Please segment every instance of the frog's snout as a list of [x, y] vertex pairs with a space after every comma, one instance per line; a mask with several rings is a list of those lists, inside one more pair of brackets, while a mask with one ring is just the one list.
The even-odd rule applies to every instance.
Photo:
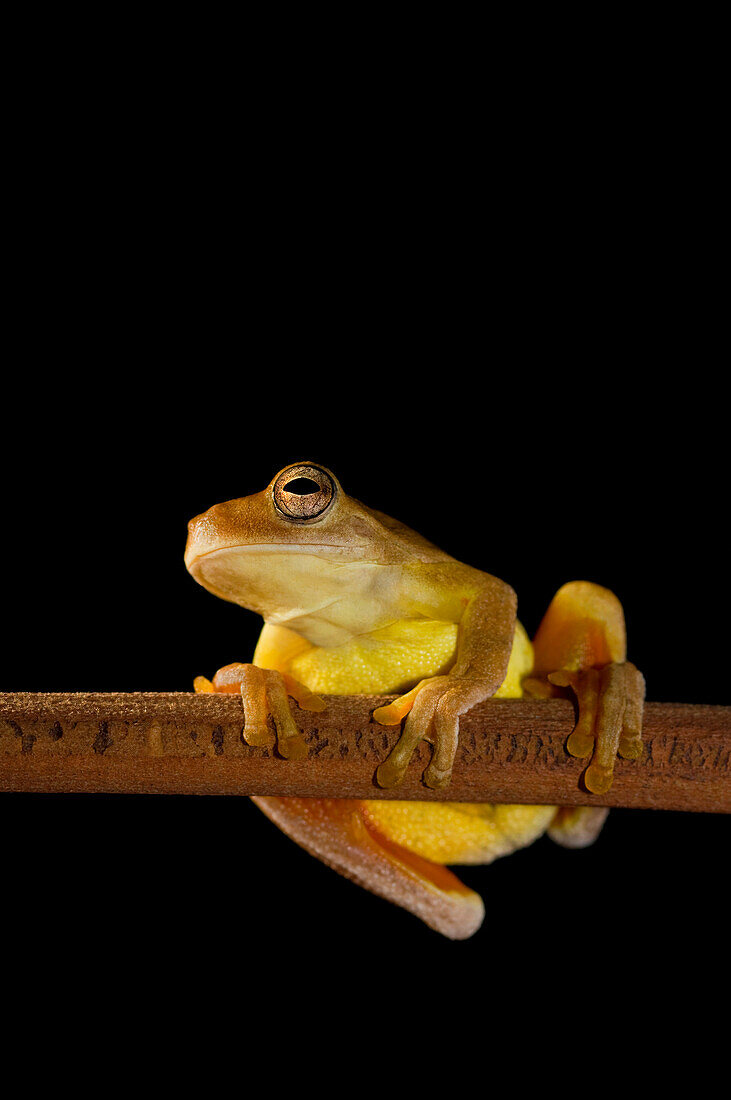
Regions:
[[192, 518], [188, 523], [188, 533], [184, 557], [186, 566], [192, 572], [191, 567], [203, 557], [216, 551], [236, 547], [249, 541], [249, 532], [255, 528], [250, 514], [252, 497], [215, 504], [206, 511]]
[[188, 532], [184, 555], [185, 565], [190, 570], [195, 561], [215, 547], [212, 541], [212, 513], [214, 509], [209, 510], [194, 517], [189, 521], [187, 526]]

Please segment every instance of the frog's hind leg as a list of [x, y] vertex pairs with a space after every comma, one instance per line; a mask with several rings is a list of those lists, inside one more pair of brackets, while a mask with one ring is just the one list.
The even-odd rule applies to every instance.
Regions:
[[[641, 730], [644, 695], [644, 679], [635, 666], [626, 661], [626, 632], [622, 605], [611, 591], [589, 582], [572, 582], [562, 587], [552, 601], [534, 639], [534, 671], [523, 685], [526, 693], [548, 697], [569, 688], [578, 700], [579, 715], [576, 726], [567, 743], [568, 752], [577, 757], [592, 757], [583, 779], [588, 790], [601, 795], [611, 785], [616, 754], [632, 760], [641, 754]], [[553, 840], [570, 847], [583, 847], [596, 839], [608, 812], [600, 807], [560, 808], [548, 831]]]
[[619, 599], [609, 590], [591, 582], [575, 581], [562, 586], [551, 601], [533, 640], [534, 676], [540, 676], [562, 669], [577, 671], [604, 666], [613, 662], [623, 662], [626, 658], [626, 630], [623, 609]]
[[284, 832], [306, 850], [351, 880], [413, 913], [433, 929], [452, 939], [466, 939], [481, 926], [484, 915], [483, 901], [445, 867], [410, 851], [389, 838], [371, 818], [367, 811], [367, 804], [356, 800], [332, 800], [267, 797], [256, 797], [252, 800]]

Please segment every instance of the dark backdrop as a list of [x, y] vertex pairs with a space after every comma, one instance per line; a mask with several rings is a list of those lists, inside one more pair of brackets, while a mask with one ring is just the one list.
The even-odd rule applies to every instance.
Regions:
[[[471, 244], [468, 225], [455, 222], [444, 241], [427, 234], [414, 210], [384, 225], [367, 207], [326, 241], [301, 212], [281, 205], [275, 222], [252, 213], [255, 241], [212, 210], [209, 223], [182, 232], [185, 204], [131, 203], [115, 192], [112, 205], [88, 196], [85, 213], [40, 212], [29, 246], [18, 259], [12, 356], [3, 392], [2, 690], [190, 690], [194, 676], [251, 656], [259, 627], [257, 617], [206, 593], [186, 574], [182, 559], [187, 519], [218, 501], [260, 490], [285, 463], [307, 457], [330, 465], [348, 493], [412, 526], [455, 556], [503, 578], [518, 591], [520, 618], [532, 632], [556, 589], [568, 579], [591, 579], [614, 589], [626, 608], [630, 656], [645, 672], [650, 700], [729, 703], [726, 651], [725, 425], [713, 331], [713, 288], [660, 221], [626, 222], [610, 215], [588, 235], [518, 203], [520, 222], [498, 217], [498, 238]], [[616, 810], [595, 846], [579, 853], [560, 849], [545, 840], [492, 866], [459, 872], [487, 901], [485, 927], [468, 943], [450, 945], [407, 914], [351, 885], [297, 848], [243, 798], [0, 796], [8, 928], [42, 925], [48, 966], [58, 962], [54, 943], [71, 944], [75, 967], [93, 967], [101, 944], [106, 964], [174, 984], [193, 958], [198, 977], [243, 982], [257, 953], [296, 982], [376, 983], [393, 968], [411, 980], [489, 972], [497, 986], [555, 990], [567, 976], [586, 982], [595, 945], [605, 975], [621, 970], [631, 981], [663, 983], [670, 959], [700, 937], [717, 937], [729, 830], [724, 817]]]

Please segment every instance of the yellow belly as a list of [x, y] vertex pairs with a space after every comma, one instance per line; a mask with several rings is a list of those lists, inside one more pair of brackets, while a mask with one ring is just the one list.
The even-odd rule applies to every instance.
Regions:
[[375, 828], [403, 847], [431, 861], [443, 864], [483, 864], [530, 844], [545, 831], [555, 814], [555, 807], [551, 806], [405, 802], [385, 800], [372, 800], [364, 803], [368, 817]]
[[[446, 673], [454, 663], [458, 629], [455, 623], [424, 621], [398, 622], [371, 634], [332, 648], [310, 647], [292, 656], [287, 670], [316, 694], [365, 694], [405, 692], [423, 678]], [[556, 807], [374, 800], [363, 803], [372, 826], [405, 848], [437, 863], [485, 863], [530, 843], [547, 829]], [[532, 646], [522, 624], [517, 624], [507, 675], [495, 698], [517, 698], [522, 696], [522, 680], [533, 668]]]
[[329, 648], [311, 648], [290, 662], [291, 674], [316, 694], [384, 694], [404, 692], [421, 679], [447, 672], [454, 661], [458, 628], [456, 624], [423, 620], [397, 623], [360, 637], [340, 646]]
[[[310, 647], [288, 661], [288, 671], [313, 692], [321, 694], [385, 694], [405, 692], [422, 679], [448, 672], [455, 660], [458, 626], [452, 623], [425, 620], [399, 622], [336, 647]], [[532, 646], [522, 625], [518, 622], [506, 678], [494, 697], [502, 698], [521, 697], [521, 681], [533, 668]]]

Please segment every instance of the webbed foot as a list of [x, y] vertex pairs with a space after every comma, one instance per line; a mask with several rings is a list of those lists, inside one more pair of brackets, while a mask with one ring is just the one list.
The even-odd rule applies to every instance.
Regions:
[[631, 662], [615, 662], [602, 667], [575, 671], [563, 668], [547, 675], [549, 683], [561, 688], [570, 688], [577, 698], [579, 711], [577, 723], [567, 742], [567, 750], [573, 756], [579, 758], [592, 757], [584, 776], [585, 785], [591, 793], [602, 794], [610, 789], [617, 754], [626, 759], [638, 759], [642, 753], [641, 729], [645, 691], [644, 677]]
[[[312, 711], [325, 710], [325, 702], [292, 677], [274, 670], [261, 668], [252, 664], [234, 663], [219, 669], [212, 682], [203, 677], [197, 677], [194, 682], [195, 692], [241, 693], [244, 712], [243, 738], [249, 745], [276, 748], [280, 755], [287, 759], [302, 759], [308, 754], [307, 746], [292, 716], [288, 696], [294, 697], [301, 709]], [[271, 715], [276, 734], [271, 731], [268, 720]]]
[[377, 769], [376, 780], [382, 788], [391, 788], [399, 785], [402, 781], [411, 758], [419, 742], [423, 739], [433, 746], [432, 758], [423, 775], [424, 783], [432, 789], [445, 788], [450, 783], [459, 737], [459, 716], [494, 693], [494, 686], [479, 680], [449, 676], [438, 676], [422, 680], [416, 687], [391, 703], [374, 711], [373, 718], [383, 725], [395, 725], [408, 715], [400, 739], [387, 758]]

